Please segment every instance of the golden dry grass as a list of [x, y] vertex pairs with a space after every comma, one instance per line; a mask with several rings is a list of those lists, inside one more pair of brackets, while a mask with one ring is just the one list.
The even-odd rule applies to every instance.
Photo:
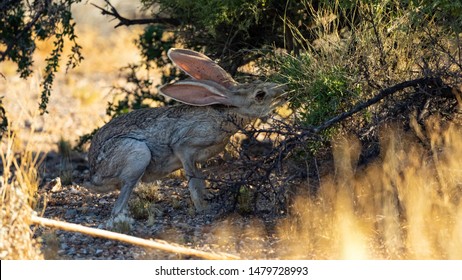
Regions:
[[462, 172], [460, 159], [462, 155], [462, 129], [452, 124], [444, 126], [435, 118], [427, 122], [427, 139], [430, 146], [425, 146], [414, 137], [396, 127], [384, 129], [381, 140], [382, 153], [379, 159], [360, 170], [355, 169], [360, 147], [355, 139], [343, 139], [336, 143], [334, 152], [335, 164], [335, 173], [323, 179], [317, 196], [299, 196], [294, 203], [291, 216], [278, 225], [278, 235], [281, 239], [280, 258], [337, 259], [462, 259], [462, 187]]
[[35, 202], [35, 196], [38, 186], [38, 175], [36, 167], [39, 161], [39, 159], [29, 148], [18, 150], [18, 144], [14, 134], [10, 132], [8, 137], [0, 143], [0, 156], [3, 171], [0, 177], [0, 203], [1, 207], [0, 248], [0, 259], [4, 260], [11, 259], [43, 259], [38, 242], [33, 237], [33, 232], [30, 227], [30, 219]]

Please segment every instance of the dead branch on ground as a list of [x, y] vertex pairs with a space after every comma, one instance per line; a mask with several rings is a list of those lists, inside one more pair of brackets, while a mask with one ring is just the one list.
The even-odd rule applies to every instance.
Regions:
[[207, 252], [195, 249], [188, 248], [177, 244], [173, 244], [162, 240], [148, 240], [124, 234], [117, 233], [105, 230], [97, 229], [76, 224], [49, 219], [32, 215], [31, 222], [38, 225], [59, 229], [71, 232], [77, 232], [96, 237], [110, 239], [134, 245], [160, 250], [177, 254], [192, 256], [204, 259], [215, 260], [235, 260], [240, 259], [238, 256], [222, 253]]

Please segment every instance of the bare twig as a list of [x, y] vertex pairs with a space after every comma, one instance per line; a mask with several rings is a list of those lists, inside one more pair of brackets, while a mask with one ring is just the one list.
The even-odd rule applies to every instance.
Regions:
[[104, 8], [92, 3], [92, 5], [100, 10], [102, 15], [106, 15], [111, 16], [118, 20], [120, 22], [114, 27], [116, 28], [122, 26], [140, 25], [149, 24], [163, 24], [168, 25], [177, 26], [181, 23], [177, 19], [156, 17], [155, 18], [133, 19], [129, 19], [120, 15], [116, 8], [111, 4], [109, 0], [105, 0], [106, 4], [110, 7], [108, 9]]
[[365, 10], [369, 13], [368, 14], [365, 18], [367, 20], [371, 23], [373, 29], [374, 35], [376, 39], [378, 48], [380, 52], [380, 56], [379, 61], [382, 67], [384, 67], [386, 64], [386, 56], [383, 43], [381, 37], [377, 28], [377, 24], [374, 19], [374, 14], [372, 10], [368, 9]]
[[73, 232], [77, 232], [96, 237], [104, 238], [123, 242], [139, 246], [166, 251], [168, 252], [198, 257], [203, 259], [216, 260], [233, 260], [240, 259], [239, 257], [234, 255], [223, 253], [206, 252], [204, 251], [188, 248], [177, 244], [173, 244], [162, 240], [149, 240], [123, 234], [113, 232], [105, 230], [97, 229], [76, 224], [49, 219], [32, 215], [31, 219], [32, 223], [43, 226], [50, 227]]

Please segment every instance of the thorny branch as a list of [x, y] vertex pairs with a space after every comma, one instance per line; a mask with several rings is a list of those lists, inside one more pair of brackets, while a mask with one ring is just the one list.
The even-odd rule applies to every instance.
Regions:
[[364, 102], [359, 104], [352, 109], [337, 116], [333, 118], [314, 128], [313, 132], [317, 133], [326, 129], [337, 123], [338, 123], [366, 108], [372, 105], [377, 103], [388, 96], [393, 94], [406, 88], [412, 87], [425, 86], [432, 86], [443, 89], [447, 89], [440, 78], [430, 78], [427, 77], [403, 82], [393, 86], [380, 91], [377, 95], [370, 99]]
[[114, 28], [122, 26], [140, 25], [149, 24], [162, 24], [176, 26], [180, 24], [180, 23], [177, 19], [169, 18], [157, 17], [153, 18], [135, 19], [129, 19], [120, 15], [116, 8], [111, 4], [109, 0], [105, 0], [106, 4], [107, 4], [108, 8], [104, 8], [92, 3], [92, 5], [99, 9], [102, 15], [110, 16], [119, 21], [119, 22]]
[[278, 158], [285, 158], [295, 145], [294, 142], [304, 142], [308, 140], [320, 140], [323, 138], [319, 133], [341, 122], [359, 112], [379, 102], [385, 98], [399, 91], [412, 87], [416, 88], [425, 86], [439, 88], [444, 94], [449, 89], [440, 78], [432, 78], [427, 77], [403, 82], [382, 90], [372, 98], [364, 102], [358, 104], [350, 110], [334, 117], [315, 127], [300, 127], [294, 131], [299, 131], [298, 133], [293, 131], [290, 132], [286, 129], [290, 126], [287, 125], [284, 132], [278, 130], [270, 131], [261, 131], [257, 130], [256, 132], [276, 133], [280, 135], [284, 135], [286, 137], [280, 144], [281, 147], [278, 150]]

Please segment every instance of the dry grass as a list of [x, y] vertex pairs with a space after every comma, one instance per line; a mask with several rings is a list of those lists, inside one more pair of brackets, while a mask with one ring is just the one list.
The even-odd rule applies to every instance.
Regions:
[[[260, 219], [244, 222], [239, 218], [232, 216], [215, 224], [212, 236], [208, 242], [214, 249], [237, 254], [246, 259], [274, 258], [279, 259], [380, 259], [403, 260], [426, 259], [462, 259], [462, 183], [462, 127], [451, 123], [444, 123], [435, 117], [429, 120], [424, 127], [419, 127], [420, 139], [412, 132], [405, 132], [398, 126], [391, 125], [381, 129], [381, 155], [374, 161], [362, 167], [357, 167], [361, 145], [355, 137], [344, 137], [334, 142], [334, 164], [331, 174], [321, 178], [321, 184], [316, 195], [299, 193], [295, 198], [288, 216], [276, 222], [274, 237]], [[310, 189], [308, 185], [299, 189]], [[273, 243], [274, 247], [269, 249], [268, 245]]]
[[462, 129], [452, 124], [444, 126], [436, 119], [431, 119], [426, 126], [428, 146], [422, 144], [418, 139], [396, 127], [387, 128], [382, 131], [381, 144], [383, 152], [378, 160], [359, 170], [355, 169], [360, 147], [355, 139], [342, 139], [336, 143], [334, 152], [335, 164], [335, 173], [323, 179], [317, 196], [299, 196], [294, 203], [291, 216], [278, 225], [278, 235], [282, 241], [279, 249], [281, 258], [336, 259], [462, 259], [462, 187], [462, 168], [460, 160], [462, 153]]
[[43, 259], [38, 243], [33, 237], [33, 233], [30, 227], [31, 222], [30, 219], [35, 202], [35, 196], [38, 186], [38, 174], [36, 168], [39, 162], [39, 158], [31, 152], [30, 147], [18, 150], [19, 146], [15, 134], [10, 132], [4, 141], [0, 145], [0, 156], [3, 171], [0, 180], [1, 184], [0, 191], [1, 218], [0, 237], [0, 259], [4, 260], [9, 259]]
[[[298, 259], [462, 259], [462, 168], [460, 159], [462, 154], [462, 130], [460, 126], [443, 122], [436, 118], [430, 118], [424, 127], [418, 127], [416, 120], [410, 122], [416, 133], [403, 132], [399, 126], [384, 127], [380, 132], [381, 156], [374, 162], [358, 170], [357, 163], [361, 148], [358, 140], [345, 137], [334, 142], [334, 164], [332, 174], [322, 178], [317, 195], [313, 196], [301, 194], [296, 198], [288, 217], [277, 225], [277, 235], [281, 241], [276, 251], [279, 258]], [[313, 42], [305, 38], [295, 25], [288, 23], [289, 29], [301, 47], [305, 47], [305, 55], [294, 59], [289, 55], [284, 69], [290, 86], [296, 89], [293, 98], [295, 102], [300, 97], [299, 113], [313, 96], [326, 96], [325, 87], [316, 87], [316, 80], [336, 82], [346, 80], [348, 85], [338, 92], [351, 94], [358, 90], [363, 99], [375, 93], [377, 88], [385, 88], [401, 81], [423, 76], [440, 76], [449, 85], [456, 86], [460, 79], [460, 60], [453, 59], [452, 53], [460, 53], [460, 41], [458, 36], [444, 30], [430, 19], [425, 26], [415, 26], [412, 14], [397, 6], [396, 13], [391, 17], [384, 8], [389, 2], [373, 4], [366, 1], [357, 11], [366, 20], [354, 30], [338, 29], [339, 20], [337, 6], [327, 3], [331, 10], [319, 9], [317, 13], [308, 1], [303, 1], [314, 14], [313, 27], [318, 39]], [[328, 72], [333, 66], [349, 70], [337, 76], [319, 75]], [[307, 106], [308, 110], [327, 108], [328, 115], [335, 110], [326, 107], [329, 101], [321, 100], [319, 107]], [[372, 109], [382, 113], [387, 109], [377, 106]]]

